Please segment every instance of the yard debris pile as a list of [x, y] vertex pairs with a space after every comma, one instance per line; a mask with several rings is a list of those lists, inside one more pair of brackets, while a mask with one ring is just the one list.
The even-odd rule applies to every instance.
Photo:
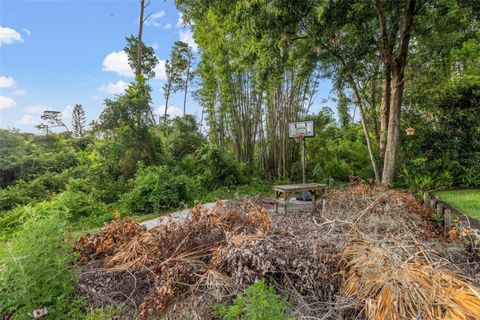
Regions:
[[342, 295], [352, 297], [358, 308], [364, 307], [366, 319], [424, 319], [428, 320], [443, 319], [476, 319], [480, 313], [480, 288], [473, 286], [451, 271], [437, 267], [431, 263], [430, 258], [422, 248], [417, 246], [404, 247], [402, 243], [376, 244], [365, 242], [354, 242], [342, 252], [345, 267], [341, 272], [345, 277], [341, 290]]
[[[253, 199], [219, 202], [210, 211], [197, 204], [192, 210], [191, 219], [182, 223], [170, 222], [148, 231], [132, 220], [117, 218], [100, 233], [81, 238], [79, 249], [84, 263], [79, 286], [93, 304], [109, 305], [124, 310], [124, 319], [176, 318], [203, 319], [212, 318], [211, 304], [229, 300], [255, 281], [262, 278], [275, 285], [279, 293], [290, 300], [289, 313], [295, 317], [321, 317], [327, 319], [364, 317], [368, 319], [388, 319], [390, 314], [404, 312], [406, 317], [448, 315], [466, 319], [479, 309], [480, 294], [476, 285], [461, 277], [473, 267], [463, 261], [457, 267], [446, 255], [433, 249], [433, 244], [446, 241], [431, 220], [432, 212], [425, 208], [409, 193], [357, 185], [345, 189], [328, 192], [324, 197], [323, 206], [290, 212], [286, 215], [268, 212], [269, 201]], [[415, 287], [414, 291], [428, 301], [416, 302], [408, 289]], [[458, 297], [465, 298], [461, 304]]]

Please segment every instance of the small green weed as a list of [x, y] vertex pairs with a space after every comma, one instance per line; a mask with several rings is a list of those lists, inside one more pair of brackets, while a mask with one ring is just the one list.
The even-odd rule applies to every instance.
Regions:
[[250, 286], [241, 294], [234, 299], [234, 304], [228, 307], [225, 303], [215, 305], [213, 307], [215, 314], [225, 320], [287, 320], [294, 319], [285, 314], [288, 302], [277, 295], [275, 288], [271, 285], [267, 285], [263, 279]]
[[107, 307], [107, 308], [100, 307], [95, 309], [93, 308], [86, 314], [84, 319], [87, 320], [110, 320], [119, 315], [120, 313], [119, 311], [111, 307]]

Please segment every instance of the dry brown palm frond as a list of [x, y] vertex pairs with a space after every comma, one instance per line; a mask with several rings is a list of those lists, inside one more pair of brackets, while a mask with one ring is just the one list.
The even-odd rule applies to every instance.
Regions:
[[253, 209], [249, 211], [246, 215], [246, 217], [248, 221], [251, 225], [254, 225], [257, 229], [263, 233], [265, 233], [269, 231], [271, 227], [272, 222], [267, 210], [264, 208], [257, 207], [253, 207]]
[[352, 298], [360, 309], [364, 308], [365, 317], [372, 320], [381, 319], [424, 319], [428, 320], [443, 319], [465, 319], [472, 320], [477, 319], [480, 314], [480, 289], [473, 286], [456, 274], [452, 272], [429, 263], [426, 259], [413, 256], [406, 260], [388, 248], [365, 242], [354, 243], [343, 250], [342, 257], [344, 263], [344, 269], [340, 272], [344, 277], [340, 294]]
[[191, 211], [192, 213], [192, 221], [194, 222], [198, 222], [204, 213], [203, 214], [203, 210], [202, 205], [200, 201], [196, 200], [194, 206]]
[[92, 254], [109, 254], [113, 252], [115, 248], [117, 248], [128, 242], [133, 238], [141, 234], [144, 230], [137, 222], [128, 217], [121, 219], [117, 211], [114, 215], [116, 219], [105, 226], [103, 230], [98, 234], [89, 234], [82, 237], [79, 240], [81, 247], [82, 260], [87, 260]]
[[121, 246], [114, 252], [113, 256], [107, 257], [105, 260], [105, 266], [111, 271], [122, 271], [130, 269], [134, 269], [148, 264], [152, 262], [154, 258], [160, 254], [160, 246], [155, 236], [149, 232], [144, 232], [142, 235], [134, 237], [131, 241]]
[[247, 242], [251, 242], [259, 240], [263, 238], [263, 233], [258, 232], [260, 233], [254, 234], [228, 234], [227, 232], [226, 239], [227, 237], [227, 242], [230, 242], [237, 247], [241, 247], [243, 244]]

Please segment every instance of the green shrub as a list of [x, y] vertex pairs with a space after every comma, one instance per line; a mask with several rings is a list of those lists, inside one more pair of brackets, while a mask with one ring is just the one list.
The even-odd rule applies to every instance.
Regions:
[[233, 305], [229, 306], [225, 304], [214, 305], [214, 312], [224, 320], [281, 320], [294, 319], [285, 314], [288, 302], [277, 295], [275, 288], [271, 285], [267, 285], [263, 279], [250, 286], [241, 294], [234, 299]]
[[86, 220], [90, 221], [96, 225], [100, 224], [106, 221], [111, 220], [112, 216], [110, 210], [106, 204], [97, 200], [93, 194], [77, 191], [67, 190], [59, 195], [57, 199], [56, 199], [60, 205], [68, 209], [69, 215], [69, 220], [73, 223], [83, 223], [84, 225]]
[[[349, 176], [353, 174], [363, 179], [368, 179], [374, 177], [362, 128], [360, 124], [352, 124], [340, 127], [337, 126], [330, 110], [324, 109], [318, 114], [310, 118], [315, 121], [316, 136], [306, 140], [307, 150], [307, 177], [313, 178], [317, 183], [318, 181], [330, 184], [349, 181]], [[292, 168], [292, 177], [294, 181], [301, 181], [301, 163], [299, 160]]]
[[4, 211], [9, 210], [13, 208], [18, 205], [24, 205], [36, 201], [47, 199], [49, 195], [47, 188], [38, 180], [27, 182], [21, 180], [14, 185], [8, 187], [0, 190], [0, 214]]
[[195, 117], [191, 115], [186, 115], [182, 117], [177, 117], [171, 120], [171, 126], [165, 129], [166, 137], [166, 143], [172, 157], [177, 160], [182, 158], [187, 155], [193, 154], [206, 143], [206, 140], [199, 130]]
[[0, 211], [9, 210], [13, 208], [17, 205], [25, 205], [40, 201], [49, 199], [51, 195], [63, 191], [66, 187], [69, 180], [76, 177], [76, 179], [92, 175], [86, 166], [79, 166], [77, 167], [66, 169], [59, 173], [49, 171], [30, 181], [20, 180], [15, 184], [0, 190]]
[[238, 163], [226, 152], [213, 145], [206, 145], [197, 151], [195, 158], [197, 164], [197, 168], [196, 172], [201, 180], [202, 185], [207, 188], [217, 188], [223, 186], [231, 187], [245, 182], [241, 177]]
[[4, 241], [9, 240], [18, 229], [25, 221], [27, 219], [27, 215], [28, 209], [24, 206], [18, 206], [14, 208], [1, 214], [0, 215], [0, 241]]
[[138, 214], [153, 213], [179, 208], [184, 205], [190, 205], [199, 193], [198, 183], [194, 179], [184, 175], [176, 175], [168, 166], [152, 166], [150, 167], [140, 167], [134, 178], [130, 183], [131, 187], [130, 191], [124, 195], [123, 203], [126, 210], [130, 213]]
[[69, 246], [64, 239], [67, 216], [67, 210], [55, 203], [43, 202], [32, 208], [26, 208], [28, 217], [22, 228], [0, 254], [0, 294], [0, 314], [14, 313], [16, 319], [29, 319], [28, 313], [36, 309], [46, 307], [52, 319], [68, 318], [68, 314], [74, 312], [72, 305], [72, 295], [74, 291], [75, 274], [72, 265], [74, 258]]

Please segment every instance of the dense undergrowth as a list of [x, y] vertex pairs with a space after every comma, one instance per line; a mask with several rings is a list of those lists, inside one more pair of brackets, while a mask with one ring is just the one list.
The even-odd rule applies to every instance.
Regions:
[[[207, 143], [199, 132], [194, 120], [189, 117], [172, 121], [169, 127], [158, 134], [157, 140], [166, 141], [156, 163], [147, 164], [140, 159], [134, 164], [135, 168], [134, 173], [123, 171], [110, 163], [110, 157], [104, 157], [102, 148], [109, 148], [102, 139], [97, 138], [94, 134], [78, 139], [59, 134], [40, 136], [4, 131], [0, 131], [0, 137], [5, 157], [2, 156], [0, 200], [0, 239], [8, 240], [29, 217], [32, 210], [42, 210], [44, 202], [64, 207], [68, 212], [68, 227], [76, 229], [101, 225], [112, 218], [113, 211], [131, 215], [157, 214], [193, 205], [194, 200], [213, 201], [218, 198], [233, 197], [245, 194], [268, 192], [270, 185], [255, 177], [255, 169], [243, 164], [237, 163], [230, 155]], [[182, 136], [175, 136], [176, 129], [185, 125], [190, 126]]]
[[12, 313], [19, 319], [30, 319], [29, 313], [39, 308], [48, 307], [48, 311], [52, 319], [78, 319], [82, 302], [74, 298], [76, 275], [76, 269], [72, 266], [77, 257], [72, 253], [70, 245], [65, 241], [68, 215], [66, 208], [58, 204], [49, 202], [41, 202], [33, 208], [26, 208], [29, 217], [16, 234], [0, 253], [1, 268], [0, 277], [0, 292], [2, 292], [0, 302], [0, 314], [5, 315]]

